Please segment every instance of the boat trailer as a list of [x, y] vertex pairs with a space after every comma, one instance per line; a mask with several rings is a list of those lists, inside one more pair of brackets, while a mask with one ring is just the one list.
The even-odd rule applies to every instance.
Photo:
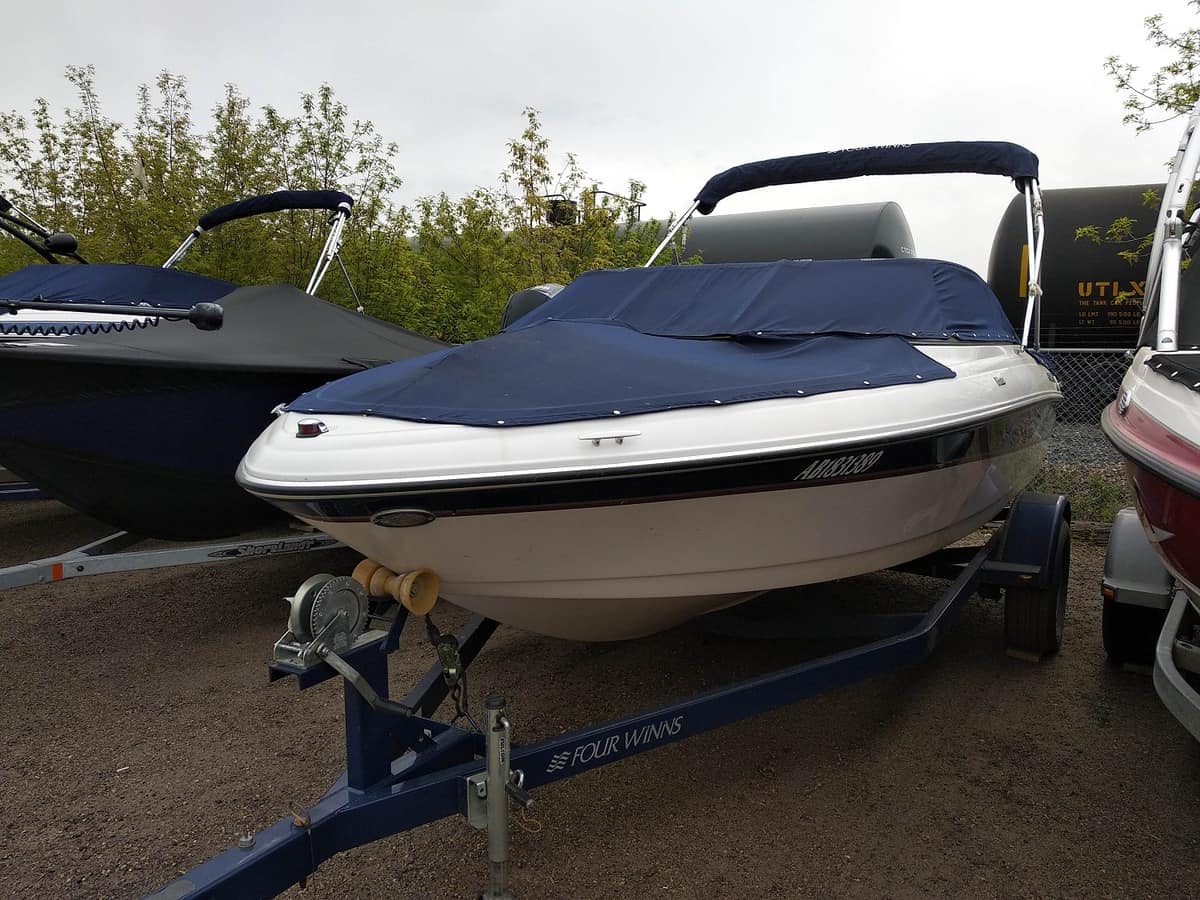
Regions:
[[319, 532], [295, 531], [267, 536], [247, 536], [235, 541], [178, 545], [161, 548], [130, 549], [147, 539], [122, 530], [58, 555], [0, 568], [0, 591], [76, 578], [206, 563], [223, 562], [338, 548], [345, 546], [332, 537]]
[[[1009, 508], [1006, 520], [983, 546], [947, 548], [897, 569], [950, 580], [946, 589], [927, 612], [858, 617], [857, 628], [887, 632], [869, 643], [628, 716], [528, 745], [515, 744], [504, 697], [488, 696], [481, 728], [469, 714], [466, 702], [466, 672], [498, 625], [477, 615], [455, 636], [441, 634], [428, 615], [437, 600], [437, 576], [425, 570], [398, 575], [365, 560], [350, 578], [321, 574], [308, 579], [291, 599], [289, 630], [275, 645], [269, 680], [294, 677], [302, 691], [340, 676], [343, 681], [347, 770], [310, 809], [289, 803], [289, 815], [147, 896], [156, 899], [270, 897], [313, 876], [321, 862], [339, 853], [458, 813], [488, 834], [488, 879], [483, 898], [508, 898], [510, 804], [533, 806], [529, 790], [925, 659], [940, 642], [954, 613], [976, 592], [997, 598], [1004, 590], [1006, 643], [1011, 655], [1035, 659], [1055, 653], [1061, 643], [1069, 569], [1070, 507], [1063, 496], [1024, 494]], [[388, 699], [388, 660], [410, 620], [425, 630], [439, 660], [402, 701]], [[450, 723], [431, 718], [448, 697], [454, 701], [455, 715]]]

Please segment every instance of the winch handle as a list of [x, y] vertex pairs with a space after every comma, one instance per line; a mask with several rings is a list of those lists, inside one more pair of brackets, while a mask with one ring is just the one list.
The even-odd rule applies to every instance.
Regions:
[[402, 703], [381, 697], [361, 674], [361, 673], [335, 652], [323, 647], [318, 655], [348, 681], [373, 710], [406, 718], [411, 717], [414, 711], [412, 707]]

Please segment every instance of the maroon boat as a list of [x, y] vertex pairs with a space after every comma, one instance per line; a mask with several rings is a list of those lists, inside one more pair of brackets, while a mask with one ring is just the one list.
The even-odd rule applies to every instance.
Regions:
[[1116, 399], [1104, 412], [1100, 423], [1105, 434], [1123, 456], [1135, 496], [1137, 520], [1128, 511], [1118, 515], [1111, 537], [1104, 578], [1104, 640], [1110, 658], [1117, 662], [1153, 660], [1155, 686], [1167, 707], [1200, 740], [1200, 387], [1200, 265], [1184, 263], [1200, 245], [1200, 211], [1188, 222], [1185, 213], [1200, 162], [1200, 103], [1191, 116], [1165, 191], [1151, 253], [1139, 345]]
[[1150, 542], [1174, 578], [1195, 596], [1200, 596], [1200, 352], [1160, 354], [1142, 347], [1125, 378], [1119, 398], [1104, 411], [1102, 429], [1123, 456], [1135, 494], [1138, 513]]

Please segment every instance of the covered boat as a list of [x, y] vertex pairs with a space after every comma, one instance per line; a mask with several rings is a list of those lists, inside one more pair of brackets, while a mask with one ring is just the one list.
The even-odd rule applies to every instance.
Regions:
[[[0, 463], [56, 498], [92, 516], [137, 534], [168, 539], [193, 539], [239, 534], [279, 515], [238, 488], [232, 477], [240, 458], [279, 404], [340, 376], [444, 347], [442, 343], [322, 300], [312, 295], [337, 249], [352, 199], [335, 191], [286, 191], [242, 201], [209, 212], [164, 268], [133, 265], [33, 266], [0, 278], [0, 305], [28, 307], [18, 316], [0, 316]], [[330, 234], [307, 291], [280, 284], [245, 287], [171, 268], [202, 233], [231, 220], [287, 209], [328, 209], [334, 214]], [[138, 305], [146, 315], [64, 321], [32, 308], [39, 304]], [[224, 309], [224, 326], [211, 334], [162, 322], [168, 313], [215, 301]]]
[[[1006, 506], [1041, 465], [1059, 391], [1053, 376], [1024, 348], [990, 290], [975, 273], [952, 263], [920, 259], [873, 259], [673, 266], [587, 273], [495, 337], [344, 378], [294, 400], [250, 449], [237, 472], [241, 485], [397, 572], [426, 566], [440, 574], [443, 597], [480, 614], [533, 631], [572, 639], [603, 640], [642, 636], [775, 588], [856, 575], [915, 559], [963, 537]], [[1040, 252], [1036, 156], [1013, 144], [985, 143], [870, 148], [765, 161], [714, 176], [664, 239], [660, 252], [693, 212], [709, 213], [729, 193], [775, 184], [888, 173], [974, 171], [1013, 176], [1029, 201], [1033, 305]]]

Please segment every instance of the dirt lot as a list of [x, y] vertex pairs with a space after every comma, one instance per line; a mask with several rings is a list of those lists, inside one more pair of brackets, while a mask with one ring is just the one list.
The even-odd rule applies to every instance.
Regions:
[[[519, 897], [965, 896], [1195, 896], [1200, 879], [1200, 749], [1159, 704], [1147, 674], [1108, 668], [1100, 648], [1097, 588], [1103, 549], [1076, 544], [1067, 642], [1060, 657], [1039, 666], [1009, 659], [1002, 653], [1000, 608], [988, 601], [972, 600], [935, 657], [914, 667], [558, 783], [538, 791], [540, 831], [514, 830], [514, 888]], [[142, 894], [286, 813], [287, 800], [311, 803], [342, 769], [340, 690], [332, 685], [300, 694], [287, 683], [267, 686], [264, 663], [286, 620], [281, 597], [314, 571], [348, 571], [354, 558], [341, 552], [81, 581], [7, 592], [1, 598], [0, 895], [12, 897], [121, 897]], [[502, 629], [473, 669], [473, 707], [491, 690], [507, 694], [518, 742], [544, 736], [801, 659], [823, 648], [718, 637], [691, 626], [652, 638], [618, 645], [579, 645]], [[472, 897], [485, 878], [483, 837], [455, 818], [348, 853], [326, 864], [298, 897]], [[38, 502], [0, 510], [1, 564], [71, 547], [106, 530], [54, 504]], [[814, 598], [832, 603], [869, 597], [910, 604], [926, 597], [931, 583], [888, 573], [821, 588]], [[431, 662], [428, 647], [410, 642], [397, 656], [397, 689]], [[443, 628], [462, 620], [446, 609]]]

